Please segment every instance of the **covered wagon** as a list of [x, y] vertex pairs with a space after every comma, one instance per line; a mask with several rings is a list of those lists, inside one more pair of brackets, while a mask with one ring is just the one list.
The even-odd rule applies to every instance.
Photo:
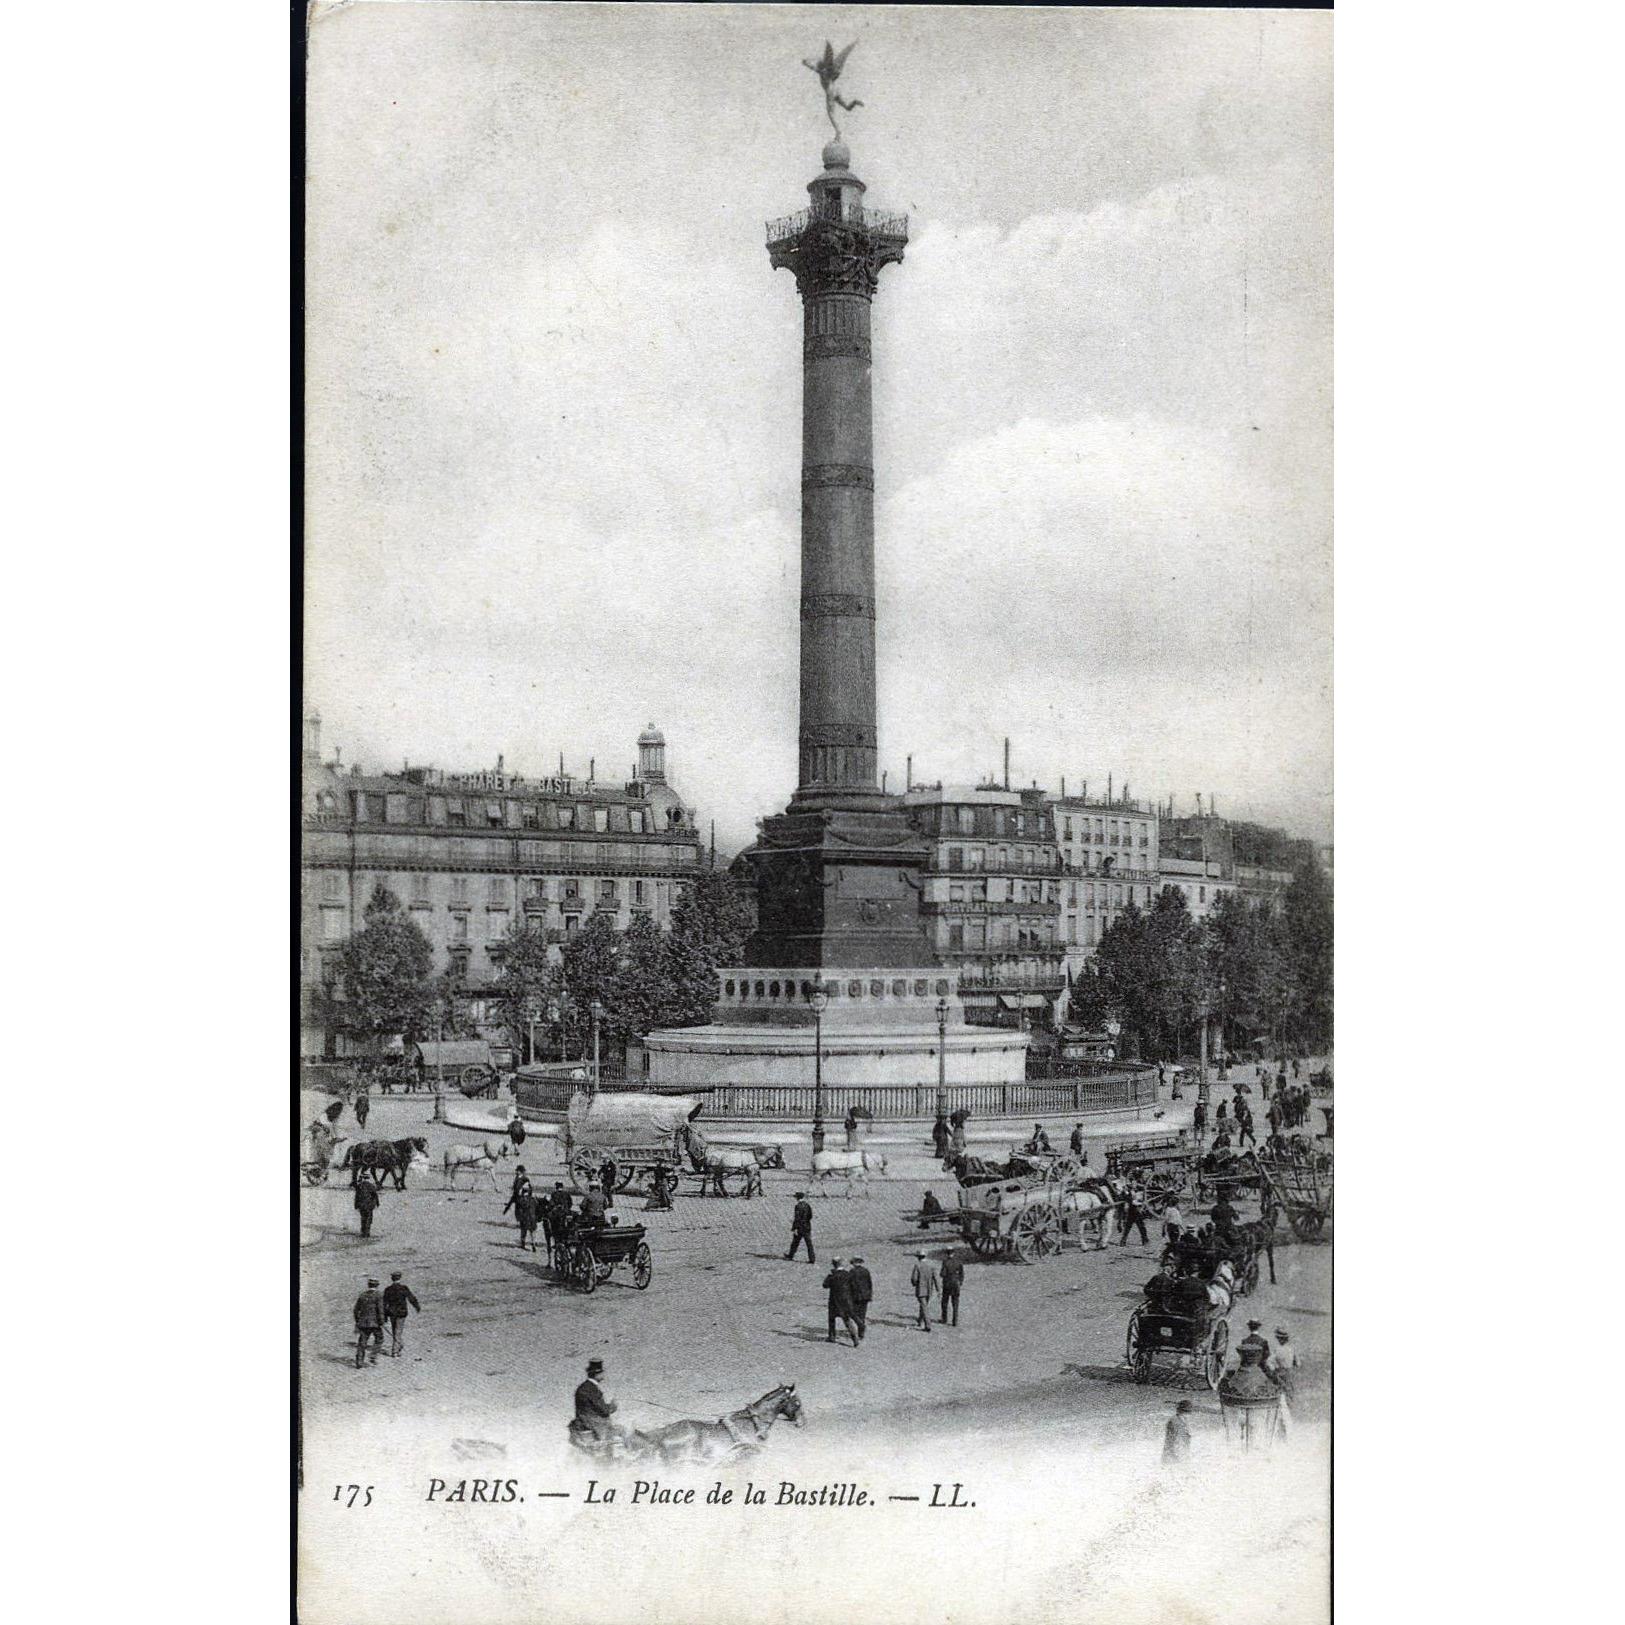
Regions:
[[607, 1177], [615, 1190], [653, 1190], [657, 1170], [663, 1170], [668, 1189], [676, 1189], [682, 1170], [688, 1166], [688, 1127], [703, 1111], [703, 1102], [692, 1096], [628, 1092], [592, 1095], [580, 1091], [571, 1098], [564, 1120], [565, 1160], [577, 1189], [601, 1186]]
[[483, 1039], [452, 1039], [448, 1040], [425, 1040], [411, 1046], [407, 1060], [416, 1073], [420, 1085], [436, 1089], [442, 1081], [459, 1089], [467, 1097], [493, 1097], [496, 1093], [500, 1075], [491, 1045]]

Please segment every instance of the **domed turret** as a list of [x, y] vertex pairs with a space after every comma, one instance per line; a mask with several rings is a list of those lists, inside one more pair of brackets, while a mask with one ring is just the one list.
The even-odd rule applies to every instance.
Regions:
[[639, 736], [638, 747], [639, 778], [645, 781], [660, 783], [665, 781], [665, 741], [663, 733], [651, 721]]

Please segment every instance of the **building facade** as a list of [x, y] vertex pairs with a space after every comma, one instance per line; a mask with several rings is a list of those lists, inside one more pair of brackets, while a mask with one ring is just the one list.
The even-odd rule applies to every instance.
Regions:
[[1061, 795], [1046, 798], [1055, 828], [1063, 875], [1059, 931], [1067, 977], [1075, 976], [1094, 952], [1107, 929], [1131, 903], [1143, 910], [1152, 906], [1159, 884], [1159, 820], [1154, 810], [1128, 798], [1091, 799]]
[[[694, 810], [666, 780], [665, 739], [652, 725], [638, 740], [638, 767], [632, 779], [610, 782], [567, 775], [536, 779], [504, 771], [452, 773], [429, 767], [404, 767], [399, 773], [367, 774], [321, 761], [318, 716], [306, 720], [302, 773], [301, 992], [334, 980], [338, 949], [363, 923], [364, 911], [377, 883], [391, 890], [432, 945], [434, 973], [451, 969], [467, 991], [476, 1021], [487, 1016], [484, 998], [497, 979], [502, 942], [520, 918], [544, 930], [557, 951], [594, 913], [606, 913], [622, 929], [640, 912], [665, 928], [681, 889], [701, 867], [702, 851]], [[336, 1036], [302, 1022], [301, 1050], [307, 1058], [336, 1052]]]
[[1015, 1026], [1049, 1019], [1050, 1006], [1066, 985], [1061, 936], [1062, 861], [1047, 800], [1042, 791], [941, 785], [911, 788], [902, 799], [910, 819], [930, 849], [920, 901], [932, 947], [944, 965], [955, 969], [967, 1020], [980, 1025]]

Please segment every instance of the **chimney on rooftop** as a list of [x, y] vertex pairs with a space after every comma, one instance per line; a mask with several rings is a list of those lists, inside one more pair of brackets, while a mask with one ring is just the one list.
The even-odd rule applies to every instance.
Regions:
[[1003, 742], [1003, 787], [1007, 792], [1010, 787], [1010, 738], [1006, 736]]
[[912, 787], [912, 756], [910, 753], [906, 758], [906, 791], [911, 791]]

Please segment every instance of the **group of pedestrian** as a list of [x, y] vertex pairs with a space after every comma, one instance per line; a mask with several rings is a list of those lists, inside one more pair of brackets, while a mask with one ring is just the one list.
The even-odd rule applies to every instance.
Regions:
[[[847, 1332], [855, 1349], [866, 1338], [869, 1307], [874, 1297], [874, 1280], [861, 1255], [847, 1260], [835, 1258], [822, 1284], [827, 1294], [827, 1342], [837, 1342], [837, 1322]], [[932, 1305], [940, 1304], [940, 1324], [957, 1327], [965, 1265], [952, 1249], [943, 1253], [940, 1265], [924, 1250], [917, 1251], [909, 1282], [916, 1302], [916, 1327], [930, 1332]], [[790, 1245], [785, 1261], [793, 1261], [804, 1245], [809, 1263], [817, 1263], [813, 1234], [813, 1210], [804, 1191], [795, 1192]]]
[[378, 1278], [368, 1278], [365, 1289], [358, 1296], [352, 1310], [357, 1337], [354, 1366], [359, 1370], [365, 1363], [375, 1366], [383, 1345], [383, 1329], [386, 1323], [390, 1330], [390, 1356], [398, 1359], [405, 1347], [405, 1324], [409, 1311], [421, 1311], [421, 1306], [410, 1287], [404, 1283], [401, 1271], [391, 1273], [390, 1285], [380, 1293]]
[[[573, 1197], [560, 1181], [555, 1181], [552, 1192], [542, 1193], [536, 1190], [524, 1165], [516, 1167], [508, 1200], [502, 1211], [504, 1215], [513, 1210], [519, 1232], [518, 1247], [537, 1251], [536, 1234], [541, 1230], [550, 1264], [554, 1260], [557, 1244], [570, 1228], [575, 1214]], [[594, 1187], [581, 1198], [580, 1216], [584, 1223], [603, 1224], [606, 1199], [601, 1189]]]
[[1311, 1104], [1311, 1090], [1306, 1086], [1286, 1084], [1284, 1072], [1275, 1093], [1271, 1098], [1268, 1116], [1273, 1134], [1301, 1127], [1308, 1121]]

